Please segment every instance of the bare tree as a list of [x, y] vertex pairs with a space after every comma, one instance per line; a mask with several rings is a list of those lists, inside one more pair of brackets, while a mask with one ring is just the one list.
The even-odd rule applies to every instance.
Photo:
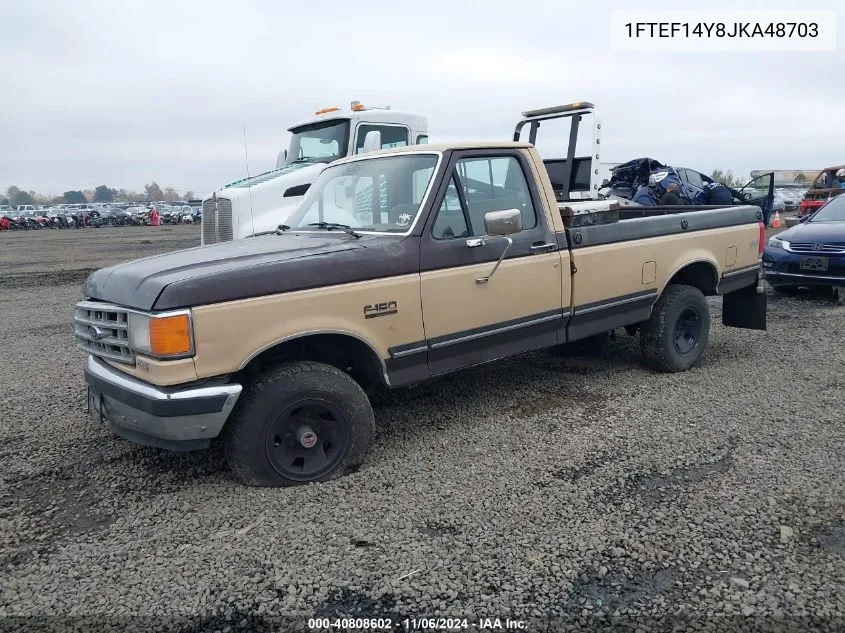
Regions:
[[710, 175], [712, 179], [728, 187], [734, 188], [738, 188], [746, 182], [742, 177], [736, 177], [731, 170], [723, 171], [720, 169], [714, 169]]
[[160, 186], [159, 186], [155, 181], [145, 186], [145, 191], [148, 199], [152, 201], [160, 201], [164, 199], [164, 195]]
[[172, 187], [166, 187], [163, 192], [163, 200], [170, 202], [180, 201], [180, 196], [176, 190]]

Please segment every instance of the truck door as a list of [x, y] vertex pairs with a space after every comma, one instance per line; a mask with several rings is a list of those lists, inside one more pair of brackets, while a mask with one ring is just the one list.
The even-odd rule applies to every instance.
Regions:
[[[454, 153], [423, 233], [421, 245], [421, 288], [423, 315], [430, 371], [434, 375], [557, 343], [556, 330], [562, 321], [561, 271], [555, 236], [546, 225], [541, 201], [524, 155], [517, 149], [492, 153], [479, 150]], [[511, 236], [512, 242], [505, 258], [491, 277], [490, 272], [508, 244], [503, 237], [485, 238], [484, 216], [487, 212], [514, 208], [521, 211], [523, 230]]]
[[760, 207], [763, 213], [764, 218], [768, 219], [772, 211], [774, 202], [774, 172], [769, 172], [758, 177], [745, 184], [739, 192], [743, 200], [748, 204]]

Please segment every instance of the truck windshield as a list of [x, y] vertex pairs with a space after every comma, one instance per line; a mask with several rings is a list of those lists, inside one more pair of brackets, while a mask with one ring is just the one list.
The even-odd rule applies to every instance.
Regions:
[[340, 119], [310, 124], [293, 129], [287, 160], [289, 164], [295, 162], [330, 162], [347, 155], [349, 136], [349, 119]]
[[292, 229], [313, 230], [316, 223], [329, 223], [342, 224], [357, 230], [377, 232], [403, 233], [409, 230], [417, 216], [438, 162], [438, 154], [410, 154], [360, 160], [326, 168], [311, 187], [300, 205], [287, 222]]

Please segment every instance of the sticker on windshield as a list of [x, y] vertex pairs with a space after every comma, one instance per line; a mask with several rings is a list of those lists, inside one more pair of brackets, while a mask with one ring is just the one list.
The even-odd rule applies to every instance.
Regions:
[[403, 213], [398, 216], [396, 222], [397, 226], [404, 227], [410, 224], [412, 218], [411, 214], [407, 213]]

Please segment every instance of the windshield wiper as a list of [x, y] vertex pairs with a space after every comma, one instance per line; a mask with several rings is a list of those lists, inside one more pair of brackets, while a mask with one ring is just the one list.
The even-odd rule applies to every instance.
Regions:
[[341, 230], [352, 236], [356, 238], [356, 239], [362, 237], [362, 235], [353, 230], [349, 225], [336, 223], [320, 222], [315, 223], [309, 223], [308, 226], [326, 229], [327, 230]]

